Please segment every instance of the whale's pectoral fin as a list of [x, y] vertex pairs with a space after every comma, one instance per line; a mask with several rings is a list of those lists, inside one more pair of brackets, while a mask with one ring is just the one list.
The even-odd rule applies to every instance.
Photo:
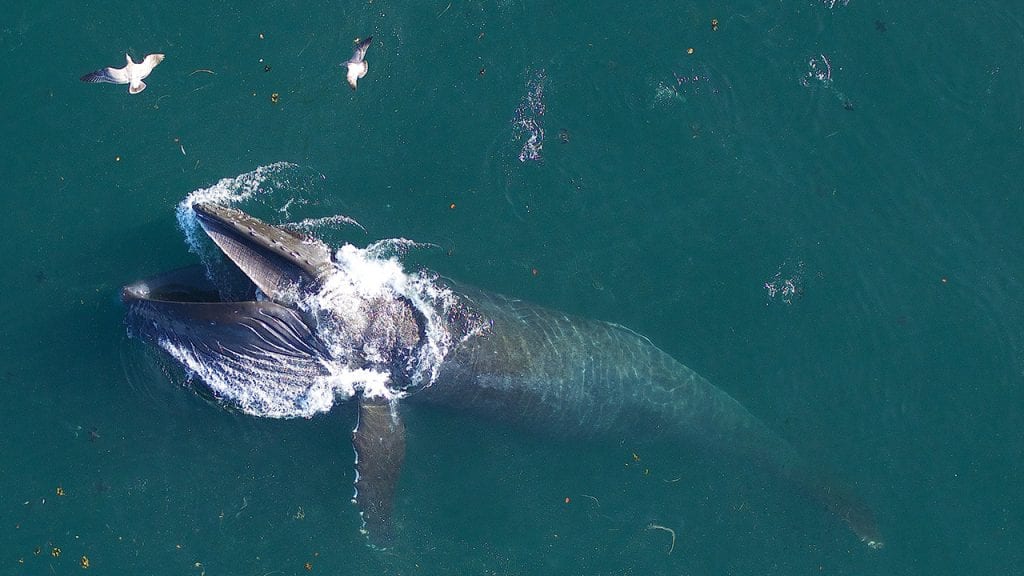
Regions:
[[363, 529], [373, 545], [384, 547], [388, 545], [393, 535], [391, 516], [395, 491], [405, 454], [405, 427], [399, 416], [397, 403], [385, 400], [372, 400], [360, 398], [358, 424], [353, 432], [353, 443], [356, 454], [355, 502], [359, 507], [363, 523]]

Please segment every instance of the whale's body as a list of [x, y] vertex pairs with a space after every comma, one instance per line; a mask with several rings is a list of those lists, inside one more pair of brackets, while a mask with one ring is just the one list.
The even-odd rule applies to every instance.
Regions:
[[[846, 522], [868, 546], [882, 545], [871, 511], [851, 492], [817, 472], [787, 443], [730, 396], [635, 332], [615, 324], [572, 316], [432, 276], [429, 292], [445, 298], [425, 297], [422, 287], [394, 281], [390, 289], [354, 290], [358, 278], [347, 276], [337, 289], [338, 275], [356, 275], [356, 266], [334, 263], [323, 245], [264, 223], [241, 212], [214, 205], [196, 205], [195, 210], [204, 229], [267, 298], [258, 301], [218, 302], [192, 295], [203, 292], [201, 275], [174, 273], [129, 285], [123, 291], [133, 332], [154, 341], [211, 385], [216, 396], [258, 415], [296, 415], [263, 411], [268, 397], [284, 398], [299, 411], [313, 403], [313, 382], [340, 382], [330, 365], [345, 365], [345, 389], [359, 400], [359, 422], [352, 437], [357, 456], [356, 499], [372, 542], [386, 543], [391, 536], [391, 507], [405, 450], [405, 429], [399, 406], [407, 402], [435, 404], [560, 435], [592, 438], [625, 433], [635, 438], [696, 444], [750, 459], [799, 488]], [[321, 308], [301, 305], [303, 292], [340, 292], [326, 319]], [[261, 385], [265, 364], [276, 370], [271, 396]], [[228, 379], [202, 370], [212, 364], [230, 367]]]
[[605, 436], [626, 432], [651, 440], [687, 438], [700, 444], [730, 446], [731, 451], [772, 452], [764, 447], [775, 442], [778, 453], [785, 444], [730, 396], [652, 344], [647, 338], [617, 324], [571, 316], [523, 301], [451, 283], [470, 308], [488, 320], [487, 330], [458, 345], [446, 358], [436, 383], [411, 397], [415, 401], [453, 405], [500, 420], [530, 421], [553, 433], [574, 436]]

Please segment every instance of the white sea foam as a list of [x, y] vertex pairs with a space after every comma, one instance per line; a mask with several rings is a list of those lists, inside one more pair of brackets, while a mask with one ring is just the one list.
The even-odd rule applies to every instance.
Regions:
[[380, 371], [364, 369], [344, 370], [334, 375], [330, 379], [333, 388], [344, 398], [350, 398], [358, 394], [368, 398], [381, 398], [389, 400], [398, 399], [405, 396], [405, 392], [392, 389], [389, 385], [390, 379], [388, 374]]
[[[457, 298], [448, 289], [438, 285], [434, 278], [425, 273], [407, 274], [396, 257], [381, 258], [373, 255], [379, 243], [363, 249], [346, 243], [335, 254], [336, 271], [325, 279], [322, 290], [309, 300], [311, 313], [318, 318], [327, 318], [327, 325], [320, 326], [320, 335], [333, 357], [339, 359], [361, 358], [370, 362], [387, 363], [393, 350], [387, 349], [396, 336], [384, 332], [399, 327], [374, 322], [398, 312], [391, 309], [411, 303], [424, 323], [425, 342], [421, 344], [415, 357], [409, 359], [409, 386], [414, 387], [429, 385], [436, 379], [442, 360], [455, 342], [444, 320], [450, 311], [458, 305]], [[362, 394], [392, 398], [406, 387], [396, 387], [390, 382], [388, 392], [372, 387], [381, 383], [375, 382], [358, 389]], [[408, 246], [410, 241], [395, 240], [391, 246]], [[371, 338], [362, 338], [369, 333]]]

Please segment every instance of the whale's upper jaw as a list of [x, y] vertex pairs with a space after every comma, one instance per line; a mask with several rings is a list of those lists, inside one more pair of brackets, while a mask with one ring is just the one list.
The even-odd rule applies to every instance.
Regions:
[[249, 278], [257, 287], [273, 301], [288, 305], [294, 303], [300, 290], [312, 287], [328, 273], [332, 266], [330, 249], [319, 240], [302, 237], [286, 230], [265, 223], [238, 210], [211, 203], [198, 203], [192, 207], [200, 224], [208, 235], [218, 246]]

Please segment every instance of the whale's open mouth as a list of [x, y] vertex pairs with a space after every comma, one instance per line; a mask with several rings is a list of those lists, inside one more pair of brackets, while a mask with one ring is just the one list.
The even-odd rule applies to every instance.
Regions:
[[318, 335], [317, 319], [299, 304], [331, 268], [330, 252], [324, 244], [264, 223], [240, 211], [212, 204], [197, 204], [193, 207], [199, 223], [230, 262], [212, 279], [208, 268], [198, 265], [153, 276], [124, 286], [121, 296], [128, 309], [126, 321], [130, 334], [158, 345], [183, 366], [195, 381], [201, 382], [220, 400], [253, 415], [277, 417], [310, 416], [330, 409], [337, 395], [352, 395], [352, 385], [336, 382], [333, 358]]
[[453, 340], [449, 324], [460, 315], [449, 292], [432, 278], [404, 272], [398, 260], [375, 257], [366, 250], [345, 244], [335, 256], [323, 242], [262, 221], [236, 209], [206, 203], [191, 205], [197, 222], [227, 258], [224, 266], [196, 266], [165, 273], [123, 286], [122, 299], [128, 307], [126, 319], [130, 334], [156, 343], [223, 400], [258, 416], [307, 416], [330, 409], [335, 397], [397, 398], [432, 382]]
[[197, 266], [172, 271], [126, 285], [122, 291], [122, 300], [126, 303], [139, 301], [193, 303], [222, 303], [232, 300], [255, 300], [259, 294], [284, 305], [293, 305], [303, 289], [308, 291], [332, 269], [330, 250], [321, 242], [262, 222], [238, 210], [210, 203], [196, 203], [192, 208], [202, 228], [237, 268], [232, 268], [214, 284], [209, 275], [209, 271]]

